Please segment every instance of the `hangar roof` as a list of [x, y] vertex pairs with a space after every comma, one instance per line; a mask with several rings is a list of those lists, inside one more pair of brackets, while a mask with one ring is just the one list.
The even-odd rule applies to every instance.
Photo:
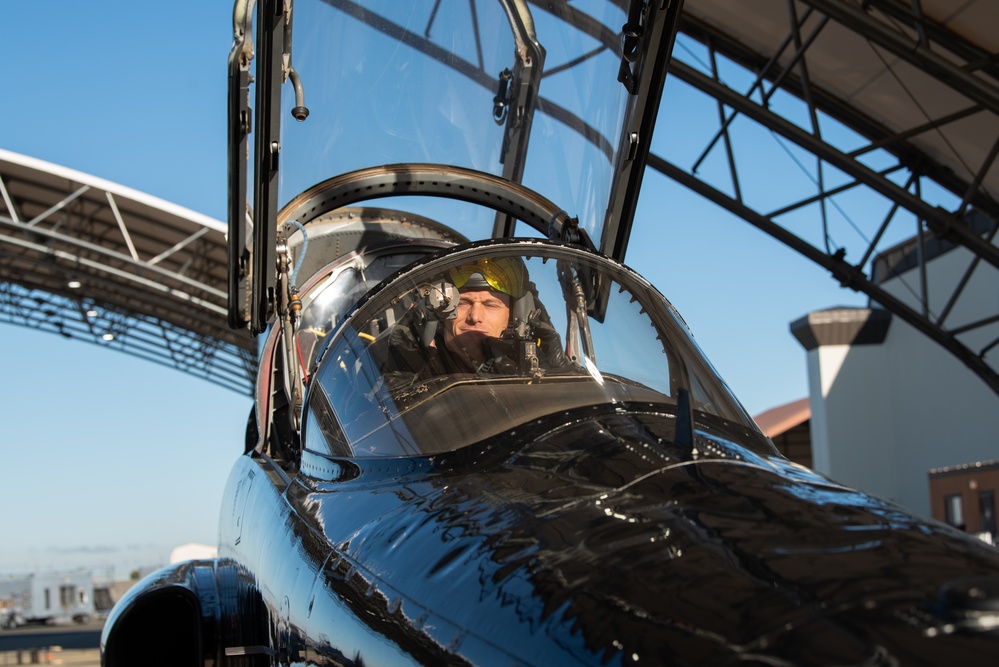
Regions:
[[[999, 314], [994, 310], [973, 323], [954, 318], [970, 279], [994, 281], [999, 275], [999, 165], [999, 37], [992, 28], [999, 23], [999, 4], [993, 0], [756, 0], [742, 4], [716, 0], [685, 0], [679, 32], [705, 48], [707, 55], [678, 48], [671, 62], [670, 76], [715, 99], [724, 122], [689, 169], [661, 155], [651, 155], [648, 165], [746, 220], [828, 270], [843, 285], [861, 292], [947, 349], [999, 394]], [[759, 143], [742, 152], [733, 119], [737, 119], [776, 138], [813, 190], [782, 192], [765, 178], [766, 193], [753, 192], [738, 172], [777, 173], [773, 166], [758, 160]], [[915, 299], [903, 302], [878, 283], [913, 264], [901, 263], [888, 247], [905, 240], [917, 262], [926, 262], [934, 245], [965, 248], [956, 278], [902, 281]], [[721, 178], [702, 176], [697, 170], [711, 151], [724, 153], [729, 168]], [[732, 76], [730, 61], [744, 69]], [[805, 104], [787, 103], [793, 97]]]
[[179, 368], [249, 395], [255, 370], [255, 344], [246, 332], [229, 330], [226, 318], [226, 264], [225, 225], [220, 221], [109, 181], [0, 148], [0, 321], [30, 326], [103, 345]]
[[[977, 179], [993, 201], [999, 199], [999, 167], [993, 161], [999, 129], [999, 33], [999, 4], [991, 0], [923, 0], [913, 3], [896, 0], [810, 0], [789, 3], [784, 0], [754, 0], [748, 3], [733, 3], [726, 0], [685, 0], [683, 31], [712, 35], [729, 56], [757, 71], [774, 57], [781, 70], [787, 66], [807, 68], [806, 79], [798, 68], [795, 85], [811, 87], [802, 93], [825, 99], [821, 106], [856, 129], [883, 136], [884, 145], [895, 150], [912, 151], [969, 184]], [[795, 32], [789, 6], [793, 7], [799, 24]]]

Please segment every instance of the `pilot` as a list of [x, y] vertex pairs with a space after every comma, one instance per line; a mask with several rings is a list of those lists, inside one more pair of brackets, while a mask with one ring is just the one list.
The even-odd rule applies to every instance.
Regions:
[[536, 289], [529, 280], [522, 260], [516, 257], [481, 258], [452, 269], [438, 281], [421, 287], [421, 301], [396, 327], [391, 336], [385, 375], [391, 389], [441, 375], [451, 374], [512, 375], [524, 374], [524, 359], [518, 359], [518, 345], [539, 359], [534, 368], [556, 368], [572, 365], [565, 356], [560, 339], [536, 295]]
[[494, 259], [481, 259], [450, 270], [449, 276], [459, 295], [453, 318], [443, 322], [443, 341], [455, 362], [466, 372], [477, 372], [491, 359], [496, 356], [491, 339], [500, 339], [510, 324], [511, 306], [514, 300], [524, 298], [524, 266], [518, 259], [505, 257]]

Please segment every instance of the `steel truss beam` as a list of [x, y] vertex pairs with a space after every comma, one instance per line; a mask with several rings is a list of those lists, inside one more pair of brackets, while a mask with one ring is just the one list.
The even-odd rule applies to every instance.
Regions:
[[0, 165], [0, 322], [34, 328], [101, 345], [183, 371], [245, 395], [251, 395], [256, 372], [256, 345], [246, 332], [229, 330], [226, 319], [225, 244], [221, 224], [147, 196], [80, 173], [6, 153]]
[[87, 297], [75, 299], [12, 283], [0, 283], [0, 322], [57, 334], [65, 338], [87, 342], [184, 372], [241, 394], [249, 395], [252, 389], [251, 378], [255, 375], [256, 359], [251, 351], [232, 346], [214, 338], [141, 313], [129, 313]]
[[[719, 127], [689, 169], [682, 169], [668, 154], [651, 156], [649, 166], [738, 216], [830, 271], [843, 285], [862, 292], [947, 349], [999, 394], [999, 362], [986, 358], [999, 344], [999, 314], [987, 314], [974, 322], [951, 323], [953, 310], [973, 276], [999, 283], [999, 247], [995, 246], [999, 204], [983, 183], [999, 152], [999, 136], [981, 138], [987, 147], [980, 165], [967, 165], [970, 176], [963, 177], [926, 155], [911, 139], [981, 113], [999, 118], [999, 85], [991, 78], [997, 71], [991, 56], [918, 13], [918, 5], [869, 0], [863, 4], [829, 0], [803, 0], [806, 8], [787, 2], [787, 34], [774, 54], [752, 52], [739, 39], [688, 15], [680, 25], [681, 34], [706, 49], [708, 56], [696, 58], [690, 49], [676, 48], [670, 68], [672, 85], [680, 80], [718, 103]], [[830, 21], [845, 26], [881, 49], [926, 72], [969, 101], [967, 108], [899, 131], [889, 129], [810, 80], [808, 61], [813, 42]], [[735, 119], [768, 130], [782, 146], [812, 155], [815, 165], [807, 171], [814, 184], [813, 193], [788, 192], [785, 203], [765, 210], [751, 203], [763, 199], [750, 191], [741, 170], [767, 168], [753, 162], [752, 152], [759, 144], [740, 143], [740, 133], [732, 130]], [[866, 191], [873, 200], [888, 200], [887, 214], [847, 220], [857, 233], [855, 241], [831, 243], [828, 211], [838, 209], [837, 197]], [[964, 247], [966, 264], [959, 280], [929, 285], [925, 249], [931, 243]], [[842, 148], [819, 129], [831, 119], [869, 140], [865, 147]], [[808, 120], [795, 122], [777, 113], [772, 102], [780, 94], [793, 96], [806, 106]], [[718, 58], [743, 68], [746, 80], [756, 81], [743, 92], [729, 87], [719, 73]], [[905, 266], [884, 254], [883, 238], [914, 237]], [[729, 170], [724, 176], [702, 174], [698, 167], [712, 151], [721, 151]], [[887, 290], [885, 269], [912, 268], [918, 269], [900, 278], [909, 294], [900, 295]], [[925, 178], [953, 194], [954, 202], [948, 210], [926, 197]], [[928, 48], [930, 41], [969, 61], [962, 66]], [[848, 177], [829, 187], [824, 175], [832, 168]], [[876, 154], [888, 166], [870, 167], [860, 159]], [[878, 10], [906, 28], [900, 29], [872, 16]], [[803, 219], [812, 219], [816, 228], [806, 228]], [[847, 263], [846, 255], [860, 260]]]
[[[778, 224], [768, 217], [760, 214], [736, 200], [715, 189], [659, 156], [651, 155], [649, 166], [745, 220], [829, 271], [843, 286], [866, 294], [874, 300], [946, 349], [986, 382], [993, 391], [999, 394], [999, 375], [984, 360], [985, 349], [982, 353], [974, 353], [956, 337], [976, 327], [960, 327], [948, 331], [869, 279], [863, 271], [835, 255], [828, 255]], [[986, 326], [995, 322], [995, 317], [976, 324]]]
[[[915, 39], [903, 33], [892, 29], [885, 23], [876, 19], [859, 5], [841, 0], [801, 0], [827, 16], [938, 79], [994, 114], [999, 113], [999, 88], [929, 49], [924, 38], [917, 31]], [[964, 43], [964, 41], [942, 29], [935, 30], [937, 36], [945, 36], [948, 44]], [[931, 24], [922, 17], [908, 16], [916, 27]], [[880, 8], [884, 8], [888, 3], [874, 3]], [[896, 7], [893, 15], [901, 17]]]

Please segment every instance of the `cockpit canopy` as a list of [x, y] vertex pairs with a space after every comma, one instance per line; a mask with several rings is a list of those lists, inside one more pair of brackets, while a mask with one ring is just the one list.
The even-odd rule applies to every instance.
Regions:
[[[591, 0], [552, 3], [533, 0], [260, 0], [236, 0], [229, 66], [229, 325], [261, 333], [271, 326], [257, 387], [257, 452], [265, 448], [293, 467], [303, 447], [321, 454], [352, 457], [428, 455], [457, 449], [537, 417], [589, 405], [625, 403], [692, 405], [694, 410], [755, 428], [704, 360], [671, 307], [652, 287], [616, 262], [623, 258], [679, 14], [679, 4]], [[315, 248], [331, 217], [362, 202], [366, 210], [386, 206], [389, 198], [406, 226], [415, 218], [445, 222], [456, 235], [474, 239], [536, 235], [561, 242], [527, 241], [469, 245], [424, 258], [458, 239], [442, 232], [389, 249], [363, 230], [349, 257], [333, 232], [324, 248]], [[410, 261], [408, 267], [375, 288], [371, 283]]]
[[[403, 163], [444, 163], [505, 177], [560, 203], [594, 239], [599, 237], [608, 202], [629, 94], [618, 78], [622, 60], [620, 31], [629, 18], [621, 3], [601, 0], [551, 4], [519, 0], [369, 0], [363, 3], [344, 0], [295, 0], [293, 63], [305, 95], [297, 101], [293, 85], [282, 86], [281, 165], [279, 207], [310, 186], [332, 175], [377, 165]], [[490, 237], [494, 220], [484, 211], [435, 202], [452, 208], [421, 211], [474, 239]], [[302, 100], [311, 112], [303, 123], [292, 122], [292, 110]]]
[[[560, 216], [604, 253], [620, 261], [624, 255], [680, 11], [679, 3], [622, 2], [618, 0], [580, 0], [556, 3], [533, 0], [307, 0], [235, 0], [233, 45], [229, 58], [229, 323], [261, 333], [282, 306], [276, 301], [274, 235], [281, 222], [278, 211], [298, 207], [298, 201], [310, 188], [340, 175], [388, 166], [441, 165], [494, 178], [524, 188], [561, 207]], [[469, 238], [508, 238], [532, 233], [517, 214], [467, 206], [467, 200], [459, 197], [423, 200], [398, 206], [412, 213], [440, 221]]]
[[[676, 312], [652, 286], [629, 270], [594, 253], [542, 240], [469, 244], [419, 261], [370, 292], [365, 301], [345, 320], [324, 349], [309, 387], [302, 438], [306, 449], [337, 457], [379, 457], [431, 455], [458, 449], [538, 418], [585, 406], [605, 404], [644, 404], [675, 412], [680, 389], [688, 390], [694, 413], [710, 415], [755, 431], [756, 427], [701, 354]], [[505, 325], [488, 333], [478, 322], [488, 316], [474, 313], [488, 297], [500, 302]]]

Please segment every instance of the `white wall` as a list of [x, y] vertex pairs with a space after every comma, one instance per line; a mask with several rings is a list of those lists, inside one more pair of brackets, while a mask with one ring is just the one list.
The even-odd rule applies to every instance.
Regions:
[[[808, 352], [813, 455], [816, 469], [837, 480], [886, 499], [893, 500], [918, 513], [930, 516], [928, 470], [999, 458], [999, 396], [953, 355], [897, 317], [893, 316], [884, 344], [859, 346], [829, 345]], [[945, 323], [949, 328], [999, 313], [999, 271], [982, 262]], [[931, 261], [928, 268], [931, 313], [940, 313], [968, 262], [968, 252], [958, 248]], [[882, 287], [917, 307], [918, 273], [910, 270], [904, 277], [882, 283]], [[969, 346], [981, 346], [999, 336], [999, 322], [961, 339]], [[998, 369], [999, 346], [985, 360]]]
[[890, 394], [881, 383], [871, 380], [883, 374], [884, 356], [882, 347], [873, 345], [862, 346], [830, 345], [809, 352], [810, 396], [813, 458], [817, 469], [835, 479], [887, 499], [898, 500], [896, 468], [896, 445], [892, 430], [883, 417], [892, 411]]

